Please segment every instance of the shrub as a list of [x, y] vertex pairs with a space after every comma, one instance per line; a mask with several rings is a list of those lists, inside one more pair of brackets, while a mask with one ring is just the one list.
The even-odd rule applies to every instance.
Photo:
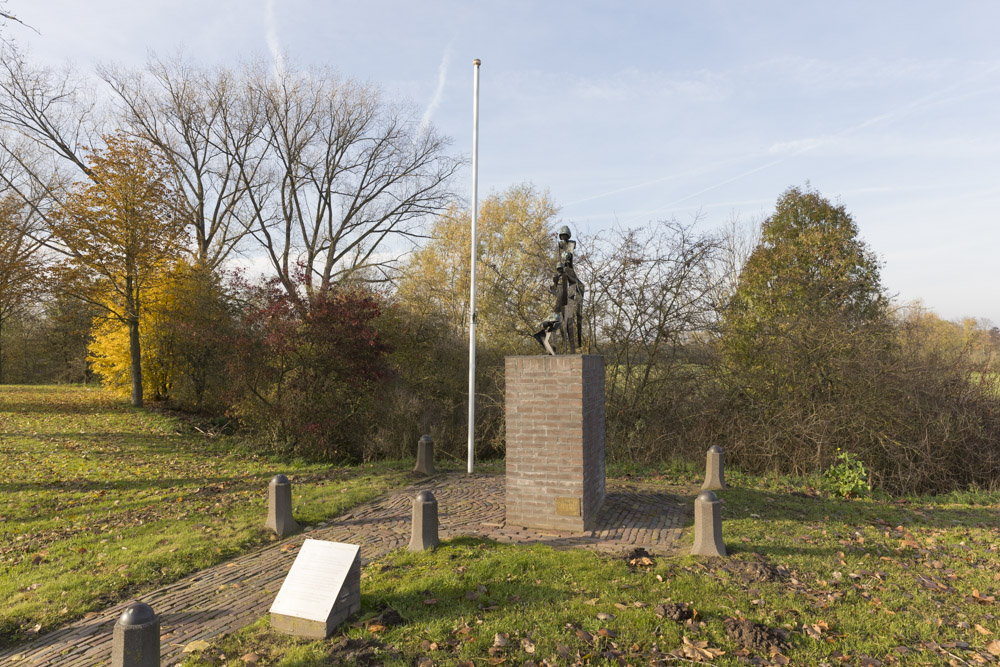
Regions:
[[364, 444], [373, 427], [372, 419], [382, 382], [388, 371], [386, 356], [391, 350], [375, 325], [381, 309], [375, 296], [362, 288], [330, 288], [313, 293], [312, 297], [294, 296], [274, 281], [245, 289], [249, 305], [233, 339], [232, 349], [230, 411], [269, 448], [316, 458], [345, 460], [364, 458]]
[[866, 496], [869, 490], [868, 473], [862, 461], [851, 453], [842, 451], [835, 458], [835, 463], [829, 467], [823, 475], [823, 488], [833, 494], [845, 498]]

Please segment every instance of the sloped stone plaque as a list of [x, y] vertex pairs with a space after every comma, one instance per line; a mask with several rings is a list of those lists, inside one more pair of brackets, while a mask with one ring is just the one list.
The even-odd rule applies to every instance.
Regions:
[[328, 637], [334, 629], [350, 616], [360, 610], [360, 546], [312, 539], [306, 539], [270, 609], [272, 626], [278, 631], [307, 638], [320, 639]]

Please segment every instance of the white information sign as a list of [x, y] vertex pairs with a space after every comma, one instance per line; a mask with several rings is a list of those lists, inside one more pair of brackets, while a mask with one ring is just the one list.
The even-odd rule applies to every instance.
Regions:
[[331, 615], [348, 573], [358, 556], [361, 547], [356, 545], [311, 539], [306, 539], [279, 591], [269, 611], [273, 614], [295, 617], [325, 623]]

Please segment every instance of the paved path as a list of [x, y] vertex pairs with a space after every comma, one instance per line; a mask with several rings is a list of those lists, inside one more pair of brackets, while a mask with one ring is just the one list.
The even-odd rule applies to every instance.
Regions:
[[[357, 506], [348, 513], [278, 543], [192, 575], [140, 597], [160, 615], [162, 664], [169, 665], [181, 662], [181, 649], [189, 642], [236, 631], [265, 614], [305, 537], [360, 544], [363, 561], [368, 562], [409, 543], [412, 500], [418, 491], [430, 488], [439, 502], [440, 537], [479, 536], [510, 543], [541, 542], [560, 548], [581, 547], [620, 551], [631, 546], [642, 546], [652, 553], [664, 553], [674, 550], [684, 525], [690, 522], [691, 502], [666, 494], [611, 483], [594, 532], [574, 533], [534, 530], [504, 526], [504, 477], [500, 475], [472, 475], [453, 473], [440, 475], [392, 492], [380, 499]], [[109, 663], [113, 625], [127, 603], [108, 608], [95, 617], [75, 623], [0, 652], [0, 665], [45, 665], [88, 666]]]

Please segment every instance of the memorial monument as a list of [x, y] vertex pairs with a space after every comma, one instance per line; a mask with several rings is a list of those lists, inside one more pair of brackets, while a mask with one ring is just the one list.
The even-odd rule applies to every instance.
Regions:
[[584, 285], [577, 275], [574, 266], [575, 243], [568, 227], [564, 226], [558, 232], [558, 263], [550, 290], [555, 298], [552, 313], [533, 336], [546, 351], [546, 355], [512, 356], [505, 358], [506, 386], [506, 520], [508, 525], [578, 532], [591, 529], [605, 497], [605, 373], [603, 356], [576, 354], [582, 347], [582, 324]]
[[577, 348], [582, 346], [582, 317], [585, 286], [578, 278], [574, 268], [574, 257], [576, 242], [571, 240], [571, 232], [566, 225], [559, 230], [558, 243], [559, 260], [549, 289], [555, 298], [551, 314], [540, 324], [540, 328], [533, 336], [551, 356], [556, 354], [553, 337], [554, 331], [559, 331], [563, 345], [571, 354], [575, 354]]

